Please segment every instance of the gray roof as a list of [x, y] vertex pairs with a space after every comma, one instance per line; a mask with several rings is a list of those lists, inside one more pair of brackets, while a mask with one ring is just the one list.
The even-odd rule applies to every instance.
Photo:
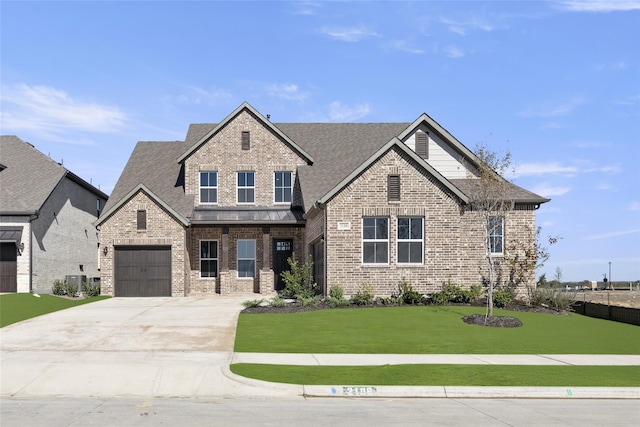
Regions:
[[[506, 195], [507, 199], [511, 200], [517, 204], [532, 204], [536, 205], [548, 202], [551, 200], [538, 195], [514, 184], [508, 182], [508, 194]], [[469, 179], [452, 179], [451, 182], [462, 191], [470, 196], [472, 196], [477, 180]]]
[[0, 176], [0, 213], [5, 215], [12, 214], [31, 214], [36, 212], [40, 209], [62, 179], [66, 177], [91, 191], [99, 197], [106, 199], [108, 196], [39, 151], [32, 145], [15, 136], [0, 136], [0, 164], [6, 167], [1, 169]]
[[109, 199], [97, 224], [99, 224], [131, 196], [131, 192], [142, 185], [144, 191], [149, 192], [151, 197], [156, 197], [161, 204], [165, 204], [175, 214], [183, 219], [190, 217], [194, 204], [194, 196], [185, 195], [184, 188], [184, 174], [182, 164], [177, 162], [177, 158], [185, 152], [188, 147], [186, 143], [178, 141], [168, 142], [138, 142], [133, 151]]
[[[184, 192], [184, 172], [180, 159], [184, 159], [198, 148], [206, 138], [220, 127], [221, 123], [193, 124], [189, 126], [185, 141], [165, 142], [138, 142], [112, 194], [98, 223], [105, 219], [139, 189], [147, 190], [185, 223], [190, 222], [213, 223], [233, 222], [245, 220], [258, 223], [299, 221], [298, 213], [290, 209], [255, 207], [249, 211], [241, 208], [194, 208], [194, 196], [187, 196]], [[266, 123], [294, 147], [311, 157], [314, 162], [298, 167], [298, 178], [304, 200], [302, 208], [306, 213], [317, 201], [340, 190], [337, 188], [383, 151], [396, 144], [403, 145], [396, 137], [405, 135], [407, 130], [423, 120], [436, 128], [440, 134], [448, 138], [450, 134], [426, 115], [422, 115], [418, 120], [412, 123]], [[471, 187], [465, 180], [447, 180], [418, 158], [418, 163], [435, 176], [464, 202]], [[518, 203], [544, 203], [548, 200], [517, 186], [513, 185], [514, 197]], [[460, 150], [465, 150], [469, 157], [476, 157], [458, 141], [454, 139], [453, 143]]]

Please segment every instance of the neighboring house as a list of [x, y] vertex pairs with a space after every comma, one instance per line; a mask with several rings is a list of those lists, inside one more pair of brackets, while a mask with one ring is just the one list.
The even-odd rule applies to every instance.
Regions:
[[[486, 266], [482, 226], [478, 213], [469, 210], [469, 197], [463, 190], [474, 172], [475, 155], [425, 113], [411, 123], [273, 123], [245, 102], [218, 124], [191, 124], [184, 142], [138, 142], [97, 224], [101, 232], [101, 292], [117, 296], [178, 296], [219, 293], [271, 293], [285, 287], [279, 273], [288, 268], [287, 259], [294, 253], [302, 263], [310, 256], [314, 264], [314, 278], [325, 295], [332, 284], [343, 286], [346, 295], [354, 294], [366, 283], [377, 296], [395, 293], [403, 277], [422, 293], [432, 293], [448, 282], [466, 287], [484, 282]], [[518, 239], [526, 245], [533, 244], [530, 231], [535, 227], [535, 209], [549, 200], [513, 185], [515, 208], [502, 218], [495, 218], [502, 226], [492, 237], [493, 256], [503, 257], [507, 239]]]
[[99, 277], [98, 232], [93, 223], [106, 203], [108, 196], [16, 136], [0, 136], [0, 292], [31, 292], [50, 293], [54, 280], [65, 280], [66, 276]]

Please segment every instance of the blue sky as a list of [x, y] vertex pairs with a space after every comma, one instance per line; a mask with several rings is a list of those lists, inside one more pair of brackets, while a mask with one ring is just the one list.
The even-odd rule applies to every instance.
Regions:
[[510, 151], [514, 159], [514, 183], [552, 199], [537, 212], [543, 235], [561, 236], [542, 272], [551, 280], [559, 266], [563, 280], [601, 280], [611, 264], [612, 280], [640, 280], [640, 1], [336, 2], [11, 2], [0, 2], [1, 51], [0, 133], [17, 135], [107, 193], [112, 190], [137, 140], [182, 140], [190, 123], [218, 122], [245, 100], [276, 122], [411, 122], [425, 111], [472, 150], [481, 141], [497, 152]]

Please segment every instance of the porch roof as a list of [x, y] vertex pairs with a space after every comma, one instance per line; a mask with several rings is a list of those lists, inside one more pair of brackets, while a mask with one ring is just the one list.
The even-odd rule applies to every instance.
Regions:
[[289, 206], [280, 208], [260, 207], [251, 206], [246, 208], [230, 207], [198, 207], [194, 209], [191, 218], [191, 224], [292, 224], [304, 224], [303, 210], [292, 210]]

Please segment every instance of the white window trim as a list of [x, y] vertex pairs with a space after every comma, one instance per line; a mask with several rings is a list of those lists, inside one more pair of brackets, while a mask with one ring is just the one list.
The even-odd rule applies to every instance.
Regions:
[[[199, 204], [206, 205], [218, 205], [219, 196], [218, 185], [214, 186], [202, 186], [201, 182], [201, 178], [200, 173], [215, 173], [216, 177], [216, 184], [218, 184], [219, 175], [218, 177], [218, 171], [212, 170], [213, 171], [207, 170], [201, 170], [198, 174], [199, 185], [198, 196], [198, 200]], [[216, 202], [204, 202], [200, 199], [201, 195], [201, 189], [216, 189]]]
[[[255, 239], [238, 239], [236, 246], [236, 266], [237, 278], [241, 280], [253, 280], [256, 278], [257, 266], [257, 258], [256, 260], [257, 252], [257, 244]], [[253, 277], [245, 277], [239, 275], [240, 270], [239, 267], [239, 262], [242, 260], [253, 260], [254, 264], [254, 268]], [[238, 253], [239, 243], [244, 241], [253, 242], [253, 258], [240, 258]]]
[[[255, 171], [247, 170], [242, 171], [237, 171], [236, 176], [236, 203], [240, 205], [256, 205], [256, 196], [255, 185], [256, 175]], [[238, 185], [238, 177], [241, 173], [245, 174], [252, 173], [254, 180], [254, 186], [242, 186], [242, 187]], [[253, 189], [253, 202], [240, 202], [238, 197], [239, 189]]]
[[[489, 250], [490, 256], [500, 257], [504, 255], [505, 233], [505, 217], [498, 215], [494, 215], [489, 217], [489, 224], [492, 218], [499, 218], [501, 222], [501, 227], [502, 233], [500, 234], [502, 251], [498, 252], [494, 252], [492, 248], [492, 244], [493, 229], [489, 228], [488, 232], [489, 246]], [[487, 227], [491, 226], [487, 223]]]
[[[390, 240], [389, 236], [390, 218], [383, 216], [368, 216], [362, 217], [361, 224], [361, 264], [368, 267], [375, 266], [381, 266], [381, 267], [390, 265]], [[387, 219], [387, 239], [364, 239], [364, 220], [367, 218], [382, 218]], [[383, 242], [387, 243], [387, 259], [385, 263], [366, 263], [364, 260], [364, 242], [371, 243], [379, 243]]]
[[[396, 222], [396, 260], [397, 264], [404, 266], [419, 266], [424, 265], [424, 242], [425, 230], [424, 232], [425, 222], [424, 217], [414, 216], [398, 216]], [[420, 239], [400, 239], [399, 234], [399, 230], [400, 228], [399, 223], [400, 219], [413, 219], [418, 217], [422, 222], [421, 235], [422, 235]], [[421, 260], [419, 263], [411, 262], [401, 262], [398, 257], [399, 257], [399, 244], [404, 242], [405, 243], [421, 243]]]
[[[199, 261], [198, 259], [199, 265], [198, 263], [199, 271], [199, 278], [205, 280], [210, 280], [219, 278], [220, 264], [220, 256], [219, 258], [220, 248], [219, 241], [214, 239], [200, 239], [198, 246], [198, 253]], [[201, 258], [201, 248], [202, 242], [215, 242], [217, 250], [218, 256], [217, 258]], [[206, 276], [202, 276], [202, 267], [201, 260], [216, 260], [217, 262], [216, 274], [214, 277]]]
[[[293, 172], [291, 171], [284, 171], [280, 170], [278, 171], [274, 171], [273, 176], [273, 203], [279, 205], [291, 205], [293, 200]], [[290, 174], [291, 179], [290, 194], [291, 202], [280, 202], [276, 201], [276, 192], [278, 188], [287, 188], [286, 186], [278, 187], [276, 187], [276, 174], [278, 174], [279, 173], [286, 174], [286, 173]]]

